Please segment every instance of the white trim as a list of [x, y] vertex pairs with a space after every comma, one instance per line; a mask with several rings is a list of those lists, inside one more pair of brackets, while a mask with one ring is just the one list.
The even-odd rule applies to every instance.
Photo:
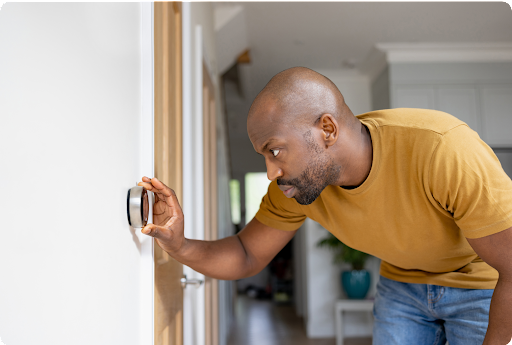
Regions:
[[195, 234], [196, 239], [204, 240], [204, 160], [203, 143], [204, 139], [203, 130], [203, 52], [202, 25], [195, 25], [195, 35], [194, 70], [195, 88], [194, 93], [195, 97], [194, 104], [195, 109], [194, 116], [194, 131], [195, 135], [193, 137], [195, 150], [194, 154], [195, 166], [194, 176], [195, 184], [194, 217], [196, 221]]
[[485, 43], [378, 43], [372, 51], [369, 56], [360, 67], [360, 70], [368, 74], [373, 82], [378, 75], [383, 71], [387, 64], [396, 63], [429, 63], [452, 62], [508, 62], [512, 61], [512, 43], [506, 43], [489, 42]]
[[394, 51], [388, 52], [387, 59], [388, 63], [432, 62], [503, 62], [512, 61], [512, 51], [493, 50], [485, 51], [468, 51], [453, 49], [454, 50], [438, 51], [427, 50], [405, 51]]
[[[184, 187], [183, 206], [185, 221], [185, 237], [200, 240], [204, 240], [204, 190], [203, 137], [203, 56], [202, 27], [198, 25], [193, 25], [191, 19], [191, 9], [189, 3], [183, 3], [183, 123], [183, 183]], [[185, 288], [184, 293], [183, 329], [184, 345], [192, 345], [205, 344], [205, 324], [204, 285], [197, 289], [190, 287]], [[187, 277], [204, 280], [204, 276], [187, 266], [183, 266], [183, 272]]]
[[[195, 85], [194, 92], [194, 105], [195, 109], [194, 116], [194, 134], [193, 139], [195, 167], [194, 186], [195, 186], [194, 205], [194, 217], [196, 222], [195, 231], [195, 239], [204, 240], [204, 224], [205, 220], [204, 213], [204, 152], [203, 147], [204, 143], [203, 126], [203, 61], [204, 57], [203, 52], [203, 37], [201, 25], [195, 25], [194, 52], [194, 81]], [[187, 290], [187, 294], [194, 299], [194, 321], [196, 329], [196, 344], [205, 344], [205, 291], [204, 284], [193, 292]], [[205, 277], [198, 272], [193, 271], [191, 276], [204, 281]]]
[[[141, 112], [140, 135], [140, 177], [144, 176], [154, 177], [154, 85], [154, 70], [153, 62], [154, 58], [153, 35], [154, 18], [153, 13], [153, 2], [141, 3]], [[140, 229], [136, 229], [141, 245], [139, 315], [140, 334], [139, 341], [139, 345], [150, 345], [154, 344], [154, 275], [153, 238], [141, 234]], [[152, 208], [149, 212], [150, 217], [149, 221], [152, 222]]]
[[216, 78], [214, 78], [214, 70], [215, 66], [210, 59], [206, 48], [205, 47], [205, 43], [206, 42], [202, 41], [202, 50], [201, 48], [202, 54], [202, 60], [204, 63], [206, 69], [211, 80], [213, 85], [216, 86]]
[[[183, 160], [183, 198], [182, 202], [185, 221], [185, 227], [184, 232], [186, 238], [194, 238], [195, 221], [194, 198], [194, 156], [193, 137], [196, 133], [193, 130], [193, 95], [192, 84], [193, 66], [191, 62], [192, 57], [191, 12], [191, 6], [190, 2], [182, 2], [182, 86], [183, 90], [182, 94], [183, 100], [182, 106]], [[194, 345], [198, 344], [195, 338], [195, 329], [194, 316], [195, 314], [193, 296], [190, 296], [191, 289], [184, 289], [183, 298], [183, 345]], [[188, 278], [192, 278], [193, 270], [187, 266], [183, 266], [183, 272]]]
[[193, 192], [193, 163], [191, 158], [193, 154], [192, 147], [192, 137], [193, 133], [192, 128], [192, 81], [191, 48], [191, 22], [190, 13], [191, 11], [189, 2], [183, 2], [182, 7], [182, 98], [182, 105], [183, 161], [183, 198], [182, 202], [185, 221], [185, 237], [189, 238], [193, 238], [193, 231], [194, 219], [192, 198]]
[[376, 48], [386, 53], [388, 63], [405, 62], [489, 62], [512, 61], [512, 43], [490, 43], [380, 43], [376, 45]]

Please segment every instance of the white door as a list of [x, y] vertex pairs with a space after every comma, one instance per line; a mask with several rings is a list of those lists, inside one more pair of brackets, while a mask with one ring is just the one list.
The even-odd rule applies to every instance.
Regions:
[[153, 175], [152, 118], [152, 94], [146, 90], [152, 90], [151, 39], [151, 9], [150, 4], [128, 3], [5, 3], [0, 11], [0, 177], [2, 182], [0, 208], [2, 223], [0, 239], [0, 338], [5, 345], [74, 345], [153, 344], [153, 281], [152, 240], [141, 236], [128, 226], [126, 214], [126, 193], [144, 174]]

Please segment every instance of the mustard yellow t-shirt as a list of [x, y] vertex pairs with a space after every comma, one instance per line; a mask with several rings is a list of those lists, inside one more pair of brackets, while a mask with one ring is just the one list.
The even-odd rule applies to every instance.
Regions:
[[336, 186], [328, 186], [312, 204], [305, 206], [285, 197], [273, 180], [267, 192], [255, 217], [262, 223], [281, 230], [296, 230], [307, 217], [316, 221], [349, 246], [382, 259], [380, 274], [387, 278], [403, 282], [430, 284], [461, 288], [494, 289], [499, 273], [479, 258], [465, 238], [480, 238], [512, 227], [512, 182], [503, 170], [493, 151], [463, 122], [448, 114], [437, 111], [417, 109], [392, 109], [372, 112], [356, 116], [370, 131], [373, 149], [373, 159], [370, 173], [365, 182], [355, 189], [346, 189]]

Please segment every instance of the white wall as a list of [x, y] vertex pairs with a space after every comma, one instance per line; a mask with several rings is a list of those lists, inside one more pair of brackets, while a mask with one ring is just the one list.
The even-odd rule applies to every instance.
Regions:
[[334, 301], [341, 296], [341, 289], [339, 281], [339, 269], [335, 266], [331, 264], [332, 256], [330, 252], [324, 249], [318, 248], [316, 244], [322, 238], [326, 236], [327, 232], [317, 223], [308, 218], [306, 223], [300, 231], [304, 231], [306, 255], [305, 266], [307, 289], [306, 302], [308, 313], [307, 312], [306, 330], [308, 337], [313, 338], [332, 337], [334, 333], [334, 325], [333, 321], [334, 315]]
[[246, 19], [244, 6], [238, 4], [222, 3], [218, 2], [214, 4], [216, 40], [217, 52], [217, 64], [220, 74], [225, 73], [231, 66], [235, 64], [239, 55], [249, 47], [248, 40]]
[[[350, 265], [346, 264], [336, 266], [332, 264], [333, 254], [325, 248], [318, 248], [316, 244], [328, 234], [327, 230], [308, 218], [295, 237], [301, 239], [304, 250], [295, 261], [303, 263], [299, 276], [300, 282], [296, 282], [296, 286], [300, 284], [299, 291], [301, 300], [297, 302], [298, 314], [304, 317], [306, 331], [309, 338], [331, 338], [335, 335], [334, 312], [335, 301], [341, 298], [347, 298], [342, 289], [340, 276], [342, 271], [351, 269]], [[344, 332], [345, 336], [350, 337], [371, 336], [372, 332], [371, 325], [371, 314], [366, 312], [347, 313], [344, 319], [345, 323]], [[367, 297], [374, 297], [378, 278], [379, 260], [375, 258], [370, 258], [365, 266], [371, 273], [372, 285]]]
[[140, 344], [140, 317], [145, 300], [151, 309], [147, 319], [152, 320], [152, 296], [140, 296], [141, 252], [145, 245], [128, 225], [126, 217], [126, 197], [128, 189], [141, 179], [141, 173], [152, 174], [152, 166], [145, 172], [141, 164], [152, 151], [141, 153], [142, 144], [141, 47], [141, 5], [136, 3], [111, 4], [91, 3], [6, 3], [0, 11], [0, 128], [1, 164], [0, 177], [3, 182], [1, 208], [3, 227], [0, 240], [1, 283], [0, 288], [0, 337], [5, 345], [112, 344]]
[[371, 111], [371, 86], [369, 78], [354, 69], [350, 70], [345, 69], [329, 70], [325, 70], [315, 69], [315, 71], [329, 78], [338, 88], [343, 95], [346, 103], [355, 115], [356, 115]]

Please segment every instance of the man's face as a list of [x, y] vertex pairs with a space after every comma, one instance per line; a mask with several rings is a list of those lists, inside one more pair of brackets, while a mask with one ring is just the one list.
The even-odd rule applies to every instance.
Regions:
[[334, 183], [338, 179], [341, 167], [337, 167], [333, 162], [329, 160], [326, 154], [322, 152], [321, 148], [312, 140], [310, 130], [303, 135], [307, 146], [307, 151], [302, 151], [302, 158], [306, 164], [305, 166], [297, 177], [283, 178], [277, 178], [277, 184], [282, 188], [292, 187], [290, 197], [294, 197], [299, 204], [308, 205], [315, 201], [323, 190], [330, 184]]
[[336, 182], [340, 173], [340, 167], [336, 166], [319, 144], [315, 140], [312, 129], [297, 129], [292, 126], [270, 121], [257, 121], [253, 119], [248, 122], [248, 130], [250, 138], [256, 151], [264, 156], [267, 168], [267, 175], [270, 180], [276, 180], [279, 187], [288, 198], [294, 197], [299, 204], [307, 205], [316, 200], [325, 187]]

